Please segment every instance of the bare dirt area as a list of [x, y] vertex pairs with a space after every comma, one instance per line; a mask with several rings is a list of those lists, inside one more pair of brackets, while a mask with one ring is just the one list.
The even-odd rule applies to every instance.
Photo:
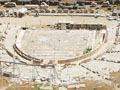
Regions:
[[26, 82], [22, 82], [21, 86], [20, 84], [16, 84], [15, 82], [10, 82], [12, 83], [8, 82], [9, 80], [8, 79], [10, 78], [5, 78], [4, 76], [0, 76], [0, 90], [34, 90], [34, 87], [33, 89], [31, 84], [26, 84]]
[[[79, 83], [79, 85], [83, 85], [84, 83], [85, 87], [81, 87], [77, 90], [115, 90], [113, 86], [107, 85], [107, 84], [96, 81], [86, 81]], [[25, 84], [25, 81], [24, 84], [19, 85], [15, 84], [13, 84], [10, 86], [8, 86], [8, 83], [5, 83], [7, 82], [2, 79], [2, 81], [0, 79], [0, 82], [3, 82], [1, 85], [2, 85], [0, 88], [0, 90], [4, 90], [2, 89], [7, 90], [38, 90], [31, 84]], [[57, 86], [55, 85], [53, 90], [57, 90], [61, 87], [64, 87], [68, 89], [66, 90], [75, 90], [75, 88], [70, 88], [66, 86]], [[48, 84], [47, 86], [49, 86]], [[76, 85], [77, 87], [77, 84]]]
[[20, 86], [16, 87], [18, 86], [14, 87], [13, 86], [6, 89], [7, 90], [36, 90], [30, 87], [24, 87]]
[[[97, 81], [85, 81], [80, 83], [81, 84], [85, 84], [86, 86], [87, 87], [82, 87], [78, 89], [80, 90], [115, 90], [113, 86], [108, 85], [104, 83], [100, 83]], [[74, 88], [68, 88], [68, 90], [74, 90]]]
[[9, 84], [5, 78], [6, 77], [0, 76], [0, 90], [5, 90], [8, 86]]
[[117, 87], [120, 88], [120, 70], [119, 72], [115, 72], [111, 73], [112, 81], [118, 85]]
[[72, 3], [76, 3], [78, 1], [76, 0], [61, 0], [61, 2], [66, 3], [67, 2]]
[[8, 86], [8, 83], [6, 79], [2, 76], [0, 76], [0, 86]]

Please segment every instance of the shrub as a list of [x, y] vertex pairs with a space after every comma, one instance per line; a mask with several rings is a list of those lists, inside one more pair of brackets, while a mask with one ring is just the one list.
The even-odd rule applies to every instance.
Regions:
[[89, 53], [92, 49], [93, 48], [89, 48], [89, 47], [83, 51], [83, 54], [85, 54]]

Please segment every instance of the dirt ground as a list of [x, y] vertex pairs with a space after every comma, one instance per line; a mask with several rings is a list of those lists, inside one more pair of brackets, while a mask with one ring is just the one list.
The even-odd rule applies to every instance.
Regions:
[[78, 1], [76, 0], [62, 0], [60, 1], [64, 3], [67, 2], [72, 3], [76, 3]]
[[18, 86], [14, 87], [10, 87], [5, 90], [34, 90], [34, 88], [29, 87], [25, 87]]
[[[81, 82], [81, 84], [85, 84], [87, 86], [84, 88], [79, 88], [79, 90], [115, 90], [113, 86], [108, 85], [104, 83], [100, 83], [97, 81], [83, 81], [85, 82]], [[68, 88], [68, 90], [75, 90], [72, 88]]]
[[[0, 90], [4, 90], [2, 89], [7, 90], [35, 90], [33, 86], [29, 84], [16, 85], [14, 84], [9, 85], [6, 79], [7, 78], [1, 77], [0, 78]], [[96, 81], [83, 81], [85, 82], [81, 82], [80, 84], [84, 84], [87, 86], [83, 88], [84, 87], [78, 89], [81, 90], [115, 90], [113, 86], [110, 86], [104, 83], [103, 83]], [[67, 88], [67, 90], [74, 90], [74, 88]], [[58, 89], [59, 86], [56, 86], [55, 89], [55, 90], [59, 90]], [[4, 87], [6, 88], [3, 88]]]
[[112, 80], [113, 82], [118, 84], [118, 87], [120, 87], [120, 70], [119, 72], [115, 72], [111, 73]]
[[6, 79], [2, 76], [0, 76], [0, 88], [4, 86], [8, 86], [8, 83]]

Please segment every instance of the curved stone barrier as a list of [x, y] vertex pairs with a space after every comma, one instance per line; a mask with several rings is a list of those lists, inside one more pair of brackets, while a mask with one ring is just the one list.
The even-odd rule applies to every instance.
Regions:
[[101, 44], [98, 48], [93, 51], [92, 51], [87, 54], [77, 58], [66, 60], [58, 60], [58, 64], [61, 64], [74, 62], [84, 59], [85, 59], [93, 55], [97, 52], [102, 48], [104, 44]]
[[[62, 64], [74, 62], [79, 61], [85, 59], [86, 59], [91, 56], [93, 55], [100, 50], [101, 50], [104, 45], [107, 41], [108, 37], [108, 33], [106, 29], [106, 36], [102, 44], [100, 45], [99, 46], [99, 47], [92, 51], [87, 54], [77, 58], [66, 60], [58, 60], [58, 64]], [[104, 54], [106, 52], [102, 52], [104, 53], [100, 54], [100, 56]], [[98, 54], [97, 58], [99, 56]]]
[[[71, 59], [65, 60], [59, 60], [53, 61], [55, 60], [49, 60], [51, 61], [59, 63], [57, 64], [62, 64], [74, 62], [89, 58], [89, 57], [93, 55], [99, 51], [101, 50], [99, 49], [102, 49], [105, 44], [106, 43], [108, 38], [108, 33], [106, 29], [106, 34], [104, 40], [103, 42], [102, 40], [102, 42], [96, 49], [92, 51], [87, 54], [83, 55], [83, 56]], [[21, 49], [21, 44], [20, 44], [22, 39], [21, 39], [24, 34], [25, 31], [21, 32], [18, 38], [17, 39], [16, 45], [15, 43], [13, 46], [13, 47], [17, 54], [26, 59], [27, 60], [32, 61], [34, 61], [32, 62], [37, 64], [38, 62], [38, 64], [43, 62], [43, 59], [36, 58], [31, 56], [27, 54], [23, 51]], [[97, 56], [99, 56], [98, 54]]]
[[[104, 43], [102, 44], [101, 44], [98, 48], [91, 52], [90, 52], [87, 54], [77, 58], [65, 60], [58, 60], [58, 64], [62, 64], [74, 62], [84, 59], [85, 59], [91, 56], [97, 52], [103, 47]], [[15, 43], [13, 46], [13, 47], [17, 54], [26, 59], [30, 61], [33, 60], [35, 64], [36, 63], [41, 63], [43, 60], [33, 57], [30, 56], [26, 54], [19, 49]]]
[[34, 61], [32, 62], [37, 64], [38, 63], [42, 63], [43, 61], [43, 60], [33, 57], [30, 56], [24, 53], [18, 48], [16, 44], [14, 44], [13, 47], [17, 54], [26, 59], [30, 61], [32, 60]]

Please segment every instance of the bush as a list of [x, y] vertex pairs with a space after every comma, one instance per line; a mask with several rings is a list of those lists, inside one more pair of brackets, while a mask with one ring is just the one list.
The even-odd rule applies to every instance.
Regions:
[[86, 50], [84, 50], [83, 54], [86, 54], [88, 53], [93, 49], [88, 47]]

